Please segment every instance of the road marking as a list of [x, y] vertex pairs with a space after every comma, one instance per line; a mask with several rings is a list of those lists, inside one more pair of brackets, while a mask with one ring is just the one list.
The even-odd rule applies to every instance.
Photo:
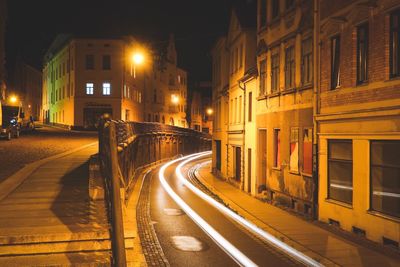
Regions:
[[164, 211], [165, 214], [169, 216], [176, 216], [183, 215], [184, 213], [181, 209], [177, 209], [165, 208]]
[[196, 238], [191, 236], [172, 236], [172, 241], [174, 246], [178, 249], [184, 251], [197, 252], [205, 250], [207, 247], [203, 242]]
[[206, 155], [210, 155], [212, 151], [210, 151], [200, 154], [195, 154], [185, 157], [185, 160], [178, 164], [175, 171], [178, 178], [191, 190], [197, 195], [222, 212], [243, 226], [250, 231], [258, 236], [266, 242], [272, 245], [286, 253], [298, 261], [309, 266], [319, 267], [323, 265], [310, 257], [291, 247], [277, 238], [261, 229], [254, 224], [248, 221], [211, 197], [200, 190], [187, 180], [183, 175], [181, 170], [183, 166], [192, 161], [202, 157]]
[[215, 241], [217, 245], [221, 247], [225, 252], [241, 266], [258, 266], [246, 256], [239, 250], [235, 247], [220, 234], [210, 225], [202, 218], [181, 199], [173, 190], [167, 182], [164, 175], [166, 168], [179, 161], [187, 159], [195, 155], [199, 155], [203, 156], [208, 154], [202, 153], [197, 153], [178, 159], [173, 160], [165, 164], [160, 168], [159, 173], [159, 178], [161, 183], [163, 187], [174, 201], [183, 209], [186, 213], [209, 237]]

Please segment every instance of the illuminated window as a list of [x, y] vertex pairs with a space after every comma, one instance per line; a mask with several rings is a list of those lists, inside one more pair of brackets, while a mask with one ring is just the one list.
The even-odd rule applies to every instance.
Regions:
[[353, 165], [352, 140], [328, 140], [328, 197], [331, 199], [337, 200], [345, 203], [352, 204], [353, 188]]
[[86, 94], [89, 95], [93, 95], [94, 93], [94, 84], [92, 83], [86, 83]]
[[397, 217], [400, 217], [400, 164], [399, 160], [400, 156], [400, 140], [389, 140], [387, 141], [371, 141], [370, 152], [371, 169], [370, 173], [371, 177], [371, 209], [386, 214]]
[[111, 84], [107, 82], [108, 83], [103, 83], [103, 95], [110, 95], [111, 93]]

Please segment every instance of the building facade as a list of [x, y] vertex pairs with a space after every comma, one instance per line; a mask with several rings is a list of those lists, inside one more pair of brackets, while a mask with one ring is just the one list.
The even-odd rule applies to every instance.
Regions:
[[173, 35], [170, 35], [169, 41], [167, 46], [159, 49], [163, 51], [155, 58], [151, 68], [146, 73], [145, 109], [145, 121], [156, 122], [183, 127], [188, 127], [186, 115], [187, 105], [187, 72], [177, 66], [178, 60]]
[[[213, 56], [213, 103], [215, 112], [214, 119], [214, 126], [213, 147], [215, 154], [213, 161], [213, 169], [219, 174], [233, 184], [238, 187], [249, 192], [251, 191], [246, 173], [249, 168], [246, 167], [247, 155], [254, 158], [255, 144], [254, 139], [246, 140], [245, 136], [247, 116], [247, 94], [256, 88], [250, 87], [256, 83], [251, 83], [246, 86], [243, 82], [256, 68], [256, 18], [254, 15], [256, 12], [256, 7], [254, 3], [249, 2], [239, 6], [235, 6], [232, 10], [230, 20], [227, 36], [218, 40], [212, 52]], [[246, 153], [250, 150], [250, 154]]]
[[255, 177], [255, 193], [260, 197], [277, 204], [285, 206], [311, 217], [315, 212], [316, 178], [312, 174], [313, 101], [313, 18], [312, 1], [301, 1], [259, 0], [258, 5], [258, 18], [257, 55], [259, 75], [256, 105], [256, 122], [257, 132], [254, 137], [257, 141], [257, 165]]
[[18, 96], [21, 103], [26, 118], [30, 118], [31, 115], [34, 120], [39, 120], [42, 112], [42, 72], [27, 64], [21, 61], [17, 61], [13, 74], [13, 80], [12, 84], [13, 90]]
[[[162, 59], [164, 64], [156, 64], [151, 51], [132, 37], [108, 39], [98, 38], [78, 38], [66, 36], [59, 36], [53, 43], [46, 55], [43, 71], [42, 119], [47, 123], [55, 124], [69, 128], [88, 129], [93, 129], [97, 127], [98, 120], [102, 114], [109, 114], [112, 118], [130, 121], [157, 121], [163, 123], [186, 127], [184, 106], [185, 105], [186, 85], [182, 81], [186, 81], [186, 72], [176, 67], [176, 53], [174, 45], [169, 42], [168, 50], [175, 54], [175, 58]], [[142, 66], [135, 63], [132, 57], [139, 50], [145, 60]], [[178, 103], [170, 102], [174, 95], [179, 99]], [[162, 65], [162, 69], [157, 68]]]
[[400, 92], [400, 39], [400, 1], [380, 0], [376, 1], [329, 1], [321, 0], [320, 5], [320, 24], [319, 28], [321, 65], [320, 70], [320, 86], [319, 101], [320, 109], [317, 116], [319, 131], [319, 219], [382, 244], [390, 245], [398, 248], [400, 240]]

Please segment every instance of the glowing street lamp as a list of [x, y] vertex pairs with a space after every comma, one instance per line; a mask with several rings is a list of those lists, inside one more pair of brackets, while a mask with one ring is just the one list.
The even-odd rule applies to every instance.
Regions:
[[9, 98], [10, 103], [15, 104], [16, 103], [18, 99], [17, 96], [14, 95]]
[[179, 96], [174, 94], [172, 94], [171, 97], [171, 102], [174, 104], [178, 104], [179, 102]]
[[133, 54], [132, 56], [131, 73], [132, 76], [132, 66], [133, 68], [133, 75], [135, 79], [136, 77], [135, 69], [136, 65], [140, 65], [143, 64], [144, 60], [144, 55], [141, 53], [137, 52]]
[[207, 108], [206, 112], [208, 116], [209, 115], [212, 115], [213, 113], [213, 109], [211, 108]]

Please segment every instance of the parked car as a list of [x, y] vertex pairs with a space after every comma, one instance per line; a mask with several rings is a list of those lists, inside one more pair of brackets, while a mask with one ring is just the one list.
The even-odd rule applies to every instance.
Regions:
[[1, 105], [0, 103], [1, 107], [1, 114], [0, 137], [4, 137], [8, 140], [11, 140], [12, 137], [18, 138], [20, 134], [20, 124], [19, 122], [21, 113], [20, 112], [20, 108], [17, 106], [13, 106]]

